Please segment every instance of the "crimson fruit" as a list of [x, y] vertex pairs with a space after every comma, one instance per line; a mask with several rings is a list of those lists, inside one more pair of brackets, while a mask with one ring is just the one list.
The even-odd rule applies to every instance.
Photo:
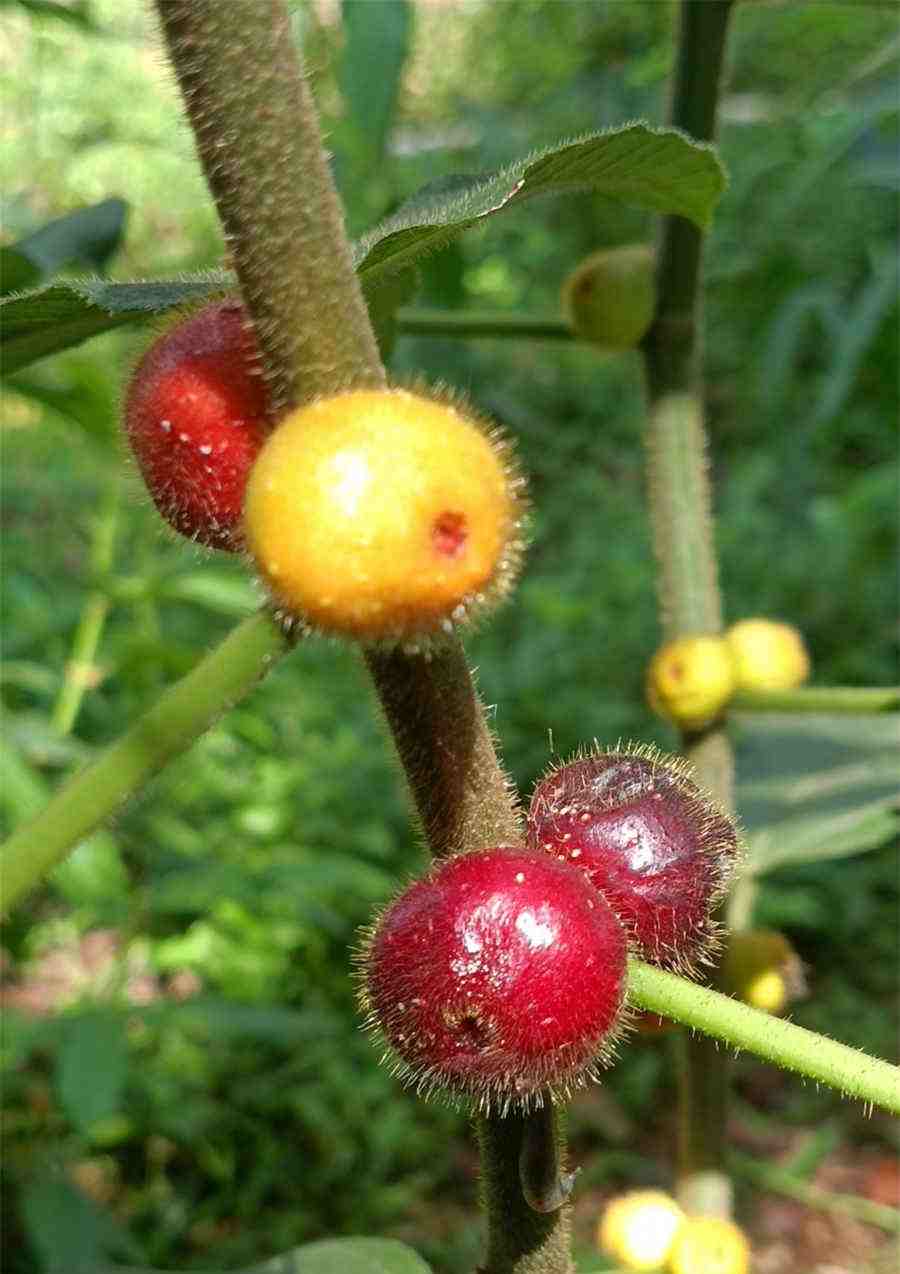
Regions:
[[693, 783], [684, 764], [650, 749], [596, 753], [578, 758], [553, 770], [539, 783], [533, 795], [528, 816], [528, 845], [578, 866], [615, 911], [643, 956], [660, 965], [687, 971], [714, 946], [717, 927], [710, 914], [727, 887], [739, 857], [738, 840], [733, 823]]
[[262, 445], [267, 429], [265, 388], [259, 369], [256, 345], [243, 305], [233, 298], [211, 303], [176, 323], [155, 340], [136, 367], [127, 389], [124, 412], [127, 436], [150, 495], [162, 516], [180, 533], [208, 547], [235, 551], [241, 547], [240, 521], [249, 469]]
[[502, 846], [464, 854], [442, 861], [389, 905], [368, 935], [361, 954], [360, 999], [369, 1024], [387, 1041], [399, 1073], [422, 1092], [441, 1090], [452, 1099], [467, 1098], [483, 1109], [527, 1108], [542, 1102], [544, 1091], [562, 1097], [594, 1075], [596, 1066], [610, 1051], [623, 1005], [627, 949], [625, 933], [605, 901], [578, 871], [547, 856]]

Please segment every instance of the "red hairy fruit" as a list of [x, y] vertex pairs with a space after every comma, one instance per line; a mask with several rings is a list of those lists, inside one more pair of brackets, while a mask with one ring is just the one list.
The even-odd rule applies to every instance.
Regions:
[[683, 762], [648, 749], [603, 752], [581, 757], [550, 772], [537, 786], [530, 805], [527, 836], [530, 848], [540, 849], [581, 868], [596, 889], [603, 894], [645, 958], [662, 966], [688, 971], [714, 948], [717, 928], [710, 915], [727, 888], [740, 855], [735, 826], [692, 781]]
[[240, 526], [247, 477], [267, 432], [265, 388], [259, 371], [256, 345], [244, 307], [235, 298], [214, 302], [175, 324], [154, 341], [137, 366], [128, 385], [124, 413], [127, 436], [152, 499], [165, 520], [181, 534], [208, 547], [236, 551], [243, 545]]
[[369, 934], [362, 952], [360, 999], [368, 1022], [388, 1043], [398, 1073], [421, 1092], [442, 1091], [453, 1100], [467, 1099], [484, 1110], [526, 1109], [541, 1103], [545, 1090], [562, 1097], [595, 1076], [597, 1065], [609, 1056], [617, 1031], [624, 998], [627, 946], [624, 930], [608, 906], [578, 871], [545, 856], [501, 846], [446, 859], [389, 905]]

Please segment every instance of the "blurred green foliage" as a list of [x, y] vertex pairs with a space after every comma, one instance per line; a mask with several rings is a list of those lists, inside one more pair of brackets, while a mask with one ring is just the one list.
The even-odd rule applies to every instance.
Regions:
[[[57, 873], [5, 929], [6, 1258], [8, 1274], [59, 1270], [76, 1251], [190, 1269], [247, 1262], [327, 1234], [381, 1232], [409, 1240], [443, 1272], [473, 1262], [474, 1161], [461, 1117], [402, 1096], [357, 1029], [348, 952], [356, 929], [424, 859], [358, 657], [340, 645], [309, 641]], [[787, 0], [737, 9], [720, 145], [732, 179], [709, 240], [706, 327], [712, 457], [727, 615], [772, 614], [799, 624], [812, 648], [816, 681], [868, 684], [896, 679], [897, 636], [893, 579], [897, 328], [895, 15], [877, 7]], [[6, 401], [3, 480], [6, 734], [0, 811], [7, 826], [36, 809], [64, 774], [112, 738], [259, 600], [238, 562], [202, 555], [164, 533], [130, 469], [110, 576], [93, 578], [89, 561], [99, 513], [127, 463], [117, 442], [117, 387], [145, 337], [131, 332], [106, 336], [22, 372]], [[525, 792], [555, 750], [563, 755], [592, 738], [673, 740], [642, 704], [642, 667], [658, 639], [639, 443], [642, 404], [637, 357], [603, 358], [576, 346], [399, 339], [392, 362], [399, 378], [423, 374], [463, 388], [517, 439], [534, 500], [533, 548], [516, 600], [467, 643], [511, 770]], [[672, 42], [672, 6], [631, 0], [397, 6], [378, 1], [345, 6], [291, 4], [295, 33], [308, 57], [352, 230], [357, 233], [434, 177], [493, 168], [540, 145], [639, 116], [661, 119]], [[105, 267], [111, 278], [156, 277], [222, 264], [222, 241], [145, 5], [137, 0], [86, 0], [69, 6], [4, 4], [0, 53], [7, 76], [6, 238], [13, 243], [77, 207], [118, 196], [129, 203], [125, 240]], [[762, 886], [757, 917], [787, 929], [810, 968], [814, 993], [796, 1019], [887, 1055], [895, 1047], [896, 855], [889, 845], [859, 857], [785, 867]], [[532, 203], [425, 263], [421, 297], [428, 305], [542, 312], [556, 308], [561, 279], [591, 249], [653, 235], [651, 218], [590, 196]], [[663, 1051], [633, 1047], [601, 1092], [575, 1105], [571, 1129], [589, 1181], [665, 1180], [666, 1165], [639, 1157], [632, 1133], [673, 1084]], [[61, 737], [51, 723], [85, 596], [95, 586], [112, 604], [73, 735]], [[780, 1120], [821, 1119], [837, 1098], [786, 1087]], [[362, 84], [367, 43], [402, 74], [395, 84]]]

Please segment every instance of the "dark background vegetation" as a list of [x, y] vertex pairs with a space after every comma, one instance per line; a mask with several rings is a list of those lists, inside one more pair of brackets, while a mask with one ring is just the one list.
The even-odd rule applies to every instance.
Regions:
[[[383, 1233], [409, 1240], [441, 1271], [465, 1270], [477, 1251], [475, 1160], [464, 1118], [401, 1093], [358, 1030], [349, 973], [354, 931], [424, 859], [357, 654], [341, 645], [311, 640], [54, 874], [7, 925], [4, 937], [7, 1274], [66, 1268], [74, 1252], [102, 1249], [140, 1264], [229, 1268], [329, 1233]], [[732, 178], [709, 241], [705, 322], [712, 460], [727, 619], [768, 613], [803, 627], [819, 683], [876, 684], [896, 680], [896, 599], [893, 581], [897, 324], [897, 18], [889, 7], [792, 1], [740, 5], [734, 23], [720, 144]], [[534, 497], [533, 548], [515, 601], [466, 642], [510, 768], [525, 793], [549, 760], [595, 738], [675, 741], [643, 705], [641, 671], [658, 638], [640, 453], [641, 404], [638, 356], [601, 357], [578, 345], [399, 339], [392, 366], [400, 378], [421, 373], [462, 388], [516, 437]], [[106, 336], [28, 369], [6, 397], [3, 480], [5, 654], [2, 816], [9, 825], [36, 809], [65, 773], [112, 739], [259, 601], [239, 562], [199, 552], [166, 534], [130, 472], [115, 528], [111, 604], [91, 684], [72, 733], [61, 737], [52, 718], [92, 574], [90, 543], [127, 467], [116, 435], [118, 387], [146, 334]], [[667, 2], [417, 3], [411, 15], [408, 55], [394, 96], [388, 9], [379, 1], [346, 5], [293, 4], [354, 234], [434, 176], [491, 169], [539, 145], [638, 117], [661, 120], [672, 53], [673, 7]], [[44, 6], [21, 2], [0, 8], [8, 242], [73, 208], [118, 194], [131, 205], [126, 236], [108, 268], [112, 278], [155, 277], [221, 264], [223, 243], [143, 2], [104, 0]], [[786, 930], [810, 968], [811, 995], [795, 1019], [890, 1057], [896, 1051], [897, 851], [878, 836], [867, 852], [787, 867], [765, 878], [755, 915]], [[425, 264], [420, 300], [434, 306], [555, 312], [561, 279], [592, 248], [652, 236], [652, 218], [588, 196], [530, 203]], [[585, 1166], [577, 1216], [582, 1257], [592, 1269], [591, 1231], [604, 1196], [630, 1183], [668, 1183], [672, 1164], [673, 1065], [666, 1040], [631, 1044], [603, 1087], [577, 1101], [570, 1119], [576, 1156]], [[860, 1193], [885, 1164], [897, 1131], [836, 1098], [744, 1060], [739, 1064], [734, 1143], [765, 1158], [798, 1151], [838, 1189]], [[783, 1216], [739, 1184], [739, 1202], [761, 1254], [786, 1247], [794, 1271], [835, 1257], [828, 1217]], [[857, 1270], [884, 1254], [877, 1230], [856, 1226]], [[738, 725], [741, 762], [766, 752]]]

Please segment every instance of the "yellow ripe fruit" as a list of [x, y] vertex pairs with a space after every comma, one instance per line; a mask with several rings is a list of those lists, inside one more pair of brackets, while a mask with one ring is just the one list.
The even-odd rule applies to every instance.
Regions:
[[805, 990], [801, 962], [785, 936], [777, 931], [763, 930], [750, 930], [730, 934], [721, 967], [722, 987], [734, 996], [755, 1007], [773, 1014], [779, 1014]]
[[734, 669], [729, 649], [723, 638], [715, 636], [695, 636], [677, 639], [664, 645], [656, 652], [648, 668], [647, 693], [651, 708], [684, 729], [693, 730], [701, 729], [717, 718], [735, 690]]
[[629, 245], [596, 252], [586, 258], [565, 281], [562, 290], [562, 306], [570, 326], [581, 339], [612, 350], [631, 349], [640, 342], [653, 320], [656, 302], [653, 250], [647, 245]]
[[810, 661], [801, 633], [791, 625], [762, 618], [740, 620], [724, 634], [734, 660], [738, 689], [775, 691], [792, 689], [800, 685], [809, 677]]
[[603, 1213], [598, 1228], [597, 1242], [600, 1249], [613, 1257], [627, 1269], [638, 1271], [657, 1270], [666, 1261], [676, 1235], [685, 1218], [683, 1212], [673, 1198], [662, 1191], [647, 1190], [630, 1192], [612, 1200]]
[[669, 1257], [670, 1274], [749, 1274], [750, 1248], [742, 1230], [732, 1222], [720, 1218], [696, 1217], [687, 1219], [677, 1235]]
[[277, 602], [293, 615], [322, 630], [366, 640], [415, 636], [444, 628], [510, 584], [519, 558], [520, 480], [512, 473], [501, 446], [451, 405], [396, 389], [348, 392], [290, 412], [269, 437], [250, 472], [244, 507], [245, 543]]

